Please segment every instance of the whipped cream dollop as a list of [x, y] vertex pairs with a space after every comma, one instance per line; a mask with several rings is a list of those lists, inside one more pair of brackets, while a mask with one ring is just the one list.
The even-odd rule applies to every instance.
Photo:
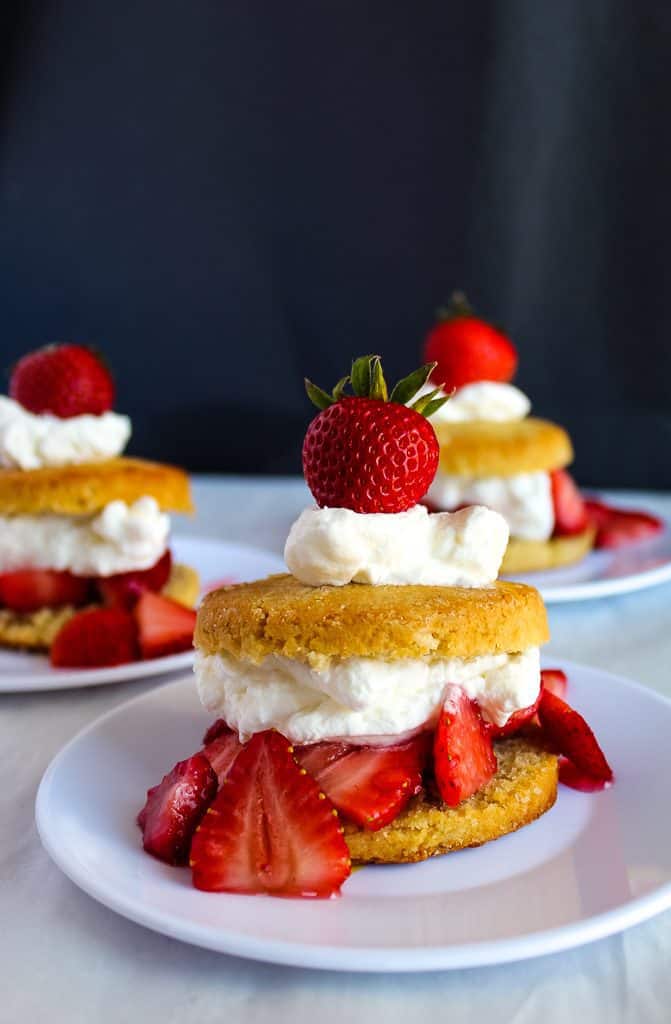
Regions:
[[509, 532], [506, 522], [498, 513], [483, 507], [466, 508], [454, 513], [429, 513], [424, 506], [418, 505], [407, 511], [398, 513], [359, 513], [343, 508], [305, 509], [292, 526], [285, 547], [285, 561], [292, 574], [304, 583], [313, 586], [329, 585], [340, 586], [351, 582], [369, 584], [415, 584], [474, 587], [490, 584], [496, 579], [508, 541]]
[[467, 659], [452, 658], [439, 660], [407, 659], [388, 661], [357, 657], [331, 661], [317, 670], [302, 662], [273, 654], [257, 664], [220, 654], [196, 653], [195, 671], [200, 700], [209, 711], [220, 717], [245, 740], [257, 732], [274, 727], [294, 743], [309, 743], [324, 740], [346, 739], [352, 742], [395, 742], [435, 723], [449, 683], [456, 684], [479, 703], [484, 719], [502, 726], [515, 711], [533, 705], [540, 690], [540, 664], [538, 647], [520, 653], [489, 655]]
[[508, 477], [483, 477], [479, 478], [454, 476], [438, 471], [426, 497], [434, 507], [449, 509], [473, 503], [486, 505], [504, 517], [508, 525], [511, 536], [527, 540], [547, 540], [553, 535], [555, 518], [550, 476], [545, 471], [519, 474]]
[[9, 397], [0, 395], [0, 466], [28, 470], [97, 461], [117, 457], [124, 449], [132, 432], [129, 417], [112, 412], [99, 415], [80, 415], [65, 419], [48, 414], [33, 414]]
[[169, 517], [161, 512], [155, 498], [143, 497], [130, 505], [118, 500], [109, 503], [95, 516], [65, 516], [49, 515], [0, 517], [0, 573], [29, 568], [68, 571], [81, 576], [108, 576], [128, 571], [148, 569], [160, 559], [167, 547], [169, 531]]
[[[437, 423], [453, 423], [482, 420], [498, 422], [509, 422], [523, 419], [529, 414], [531, 407], [530, 399], [519, 389], [508, 383], [489, 381], [478, 381], [459, 388], [439, 410], [431, 416], [431, 421]], [[427, 393], [434, 389], [430, 383], [423, 387], [421, 393]]]

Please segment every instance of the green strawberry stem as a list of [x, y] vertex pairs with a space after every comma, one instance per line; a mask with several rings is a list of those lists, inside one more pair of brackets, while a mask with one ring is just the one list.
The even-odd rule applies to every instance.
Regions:
[[464, 292], [460, 291], [454, 291], [451, 295], [448, 304], [439, 308], [436, 315], [438, 321], [444, 321], [473, 316], [473, 311]]
[[377, 355], [366, 355], [353, 360], [350, 375], [340, 379], [330, 394], [305, 378], [305, 386], [308, 397], [318, 409], [323, 410], [346, 397], [350, 397], [345, 389], [350, 385], [354, 396], [409, 406], [427, 419], [443, 406], [450, 396], [441, 394], [440, 387], [416, 397], [428, 380], [437, 363], [433, 362], [422, 366], [398, 382], [389, 393], [382, 367], [381, 358]]

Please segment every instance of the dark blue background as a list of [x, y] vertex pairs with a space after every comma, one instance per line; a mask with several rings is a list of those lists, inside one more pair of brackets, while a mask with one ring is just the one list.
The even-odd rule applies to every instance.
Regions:
[[106, 352], [119, 378], [119, 407], [134, 417], [133, 451], [176, 460], [199, 470], [295, 471], [308, 410], [301, 384], [305, 372], [329, 386], [345, 371], [351, 355], [379, 350], [391, 375], [418, 364], [420, 340], [449, 289], [462, 285], [485, 314], [506, 326], [521, 349], [520, 385], [532, 395], [536, 411], [565, 422], [575, 437], [578, 475], [588, 483], [671, 486], [671, 338], [669, 238], [671, 194], [671, 8], [666, 3], [595, 0], [472, 2], [213, 0], [56, 0], [7, 4], [4, 11], [0, 181], [2, 363], [45, 341], [69, 339], [95, 343]]

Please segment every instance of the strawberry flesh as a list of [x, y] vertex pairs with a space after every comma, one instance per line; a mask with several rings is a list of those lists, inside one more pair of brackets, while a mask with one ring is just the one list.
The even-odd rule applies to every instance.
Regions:
[[110, 606], [117, 606], [132, 609], [137, 602], [143, 590], [148, 590], [159, 593], [167, 583], [170, 576], [172, 565], [171, 553], [168, 549], [155, 565], [145, 571], [136, 571], [104, 577], [96, 578], [96, 586], [104, 604]]
[[295, 762], [289, 742], [275, 730], [254, 734], [238, 755], [219, 793], [203, 818], [193, 837], [190, 861], [195, 887], [202, 890], [244, 893], [261, 893], [287, 897], [329, 897], [336, 894], [351, 871], [349, 855], [335, 809], [329, 799], [321, 794], [315, 780]]
[[10, 380], [10, 397], [27, 409], [35, 414], [50, 413], [60, 418], [67, 418], [84, 414], [100, 415], [113, 408], [115, 393], [114, 382], [108, 370], [97, 355], [90, 349], [79, 345], [64, 344], [48, 346], [23, 356], [13, 369]]
[[434, 763], [436, 782], [443, 801], [449, 806], [456, 806], [482, 788], [495, 775], [497, 764], [490, 734], [481, 716], [477, 704], [466, 695], [460, 687], [450, 684], [447, 688], [434, 739]]
[[217, 777], [207, 758], [202, 754], [197, 754], [179, 763], [157, 785], [148, 790], [146, 804], [137, 816], [137, 822], [143, 833], [143, 846], [146, 851], [157, 858], [170, 864], [183, 864], [187, 862], [192, 837], [198, 824], [217, 791]]
[[575, 482], [568, 472], [564, 470], [556, 470], [550, 473], [555, 520], [555, 528], [554, 532], [556, 536], [568, 536], [581, 533], [589, 526], [589, 520], [584, 500]]
[[568, 682], [566, 673], [558, 669], [543, 669], [541, 672], [541, 686], [562, 699], [565, 697]]
[[243, 746], [239, 741], [238, 735], [229, 729], [221, 731], [203, 747], [202, 753], [208, 760], [217, 776], [220, 788]]
[[50, 652], [51, 664], [57, 667], [71, 667], [84, 668], [107, 667], [134, 661], [137, 657], [137, 630], [132, 616], [126, 610], [115, 608], [94, 608], [77, 613], [65, 623], [54, 639]]
[[614, 549], [644, 540], [657, 535], [663, 528], [663, 520], [648, 513], [632, 510], [625, 510], [612, 507], [599, 501], [587, 500], [585, 504], [588, 517], [597, 529], [595, 547]]
[[44, 607], [55, 607], [65, 605], [79, 606], [86, 603], [90, 595], [91, 587], [89, 579], [72, 575], [70, 572], [39, 569], [27, 569], [0, 574], [0, 604], [19, 613], [29, 613]]
[[142, 592], [133, 610], [138, 629], [140, 650], [143, 659], [150, 659], [190, 650], [193, 644], [193, 636], [196, 620], [196, 612], [172, 600], [147, 590]]
[[232, 731], [222, 717], [214, 721], [207, 729], [203, 737], [203, 745], [207, 745], [217, 738], [221, 735], [229, 733]]
[[609, 782], [613, 777], [612, 771], [591, 729], [583, 717], [549, 689], [543, 688], [539, 708], [539, 719], [545, 735], [559, 753], [569, 759], [580, 773], [598, 781]]
[[335, 742], [322, 742], [295, 749], [295, 755], [297, 760], [310, 774], [339, 811], [348, 818], [373, 832], [394, 820], [412, 796], [422, 789], [422, 771], [427, 758], [427, 734], [422, 734], [404, 743], [391, 746], [374, 747]]
[[537, 712], [541, 697], [540, 689], [535, 703], [526, 708], [517, 710], [508, 718], [507, 722], [500, 726], [493, 723], [486, 722], [485, 726], [492, 740], [502, 739], [510, 736], [516, 733], [533, 719]]

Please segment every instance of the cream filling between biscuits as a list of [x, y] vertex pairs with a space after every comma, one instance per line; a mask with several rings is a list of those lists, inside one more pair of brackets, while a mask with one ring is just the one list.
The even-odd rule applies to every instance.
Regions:
[[438, 509], [454, 509], [463, 505], [478, 504], [486, 506], [503, 516], [509, 527], [511, 536], [526, 540], [547, 541], [554, 532], [555, 518], [550, 476], [547, 472], [536, 472], [519, 474], [507, 477], [469, 477], [455, 476], [439, 471], [427, 493], [427, 500]]
[[515, 711], [532, 706], [540, 691], [540, 650], [535, 646], [520, 653], [485, 655], [468, 659], [404, 659], [389, 661], [359, 657], [327, 660], [318, 667], [274, 654], [257, 664], [227, 655], [196, 652], [195, 673], [201, 703], [239, 733], [243, 742], [256, 732], [275, 728], [295, 744], [342, 739], [357, 743], [395, 743], [435, 724], [448, 683], [456, 684], [479, 703], [484, 719], [503, 726]]
[[0, 518], [0, 574], [25, 569], [45, 569], [70, 572], [80, 576], [109, 576], [114, 574], [148, 569], [158, 561], [167, 549], [170, 524], [168, 516], [161, 512], [156, 500], [151, 497], [142, 497], [130, 505], [118, 500], [110, 503], [94, 516], [26, 515]]

